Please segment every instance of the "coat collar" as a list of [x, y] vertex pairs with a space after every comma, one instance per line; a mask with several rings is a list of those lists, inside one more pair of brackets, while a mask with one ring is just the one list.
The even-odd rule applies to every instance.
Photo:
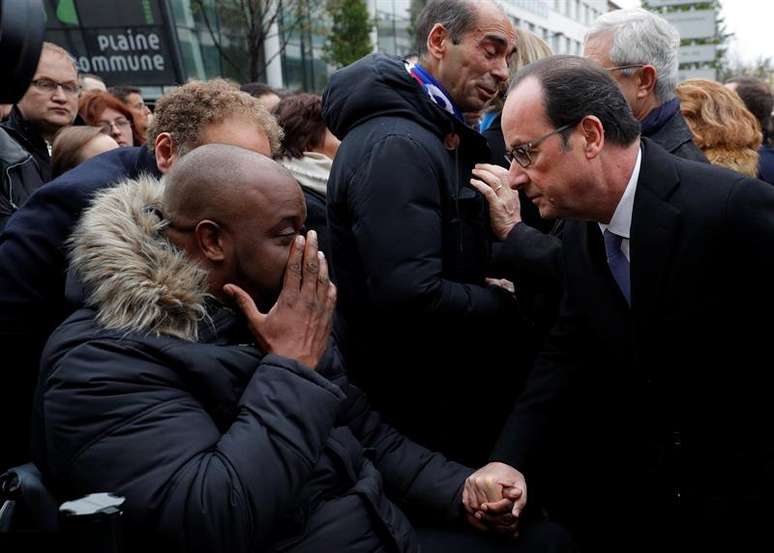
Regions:
[[681, 113], [677, 110], [668, 120], [651, 132], [644, 136], [657, 143], [668, 152], [674, 152], [685, 144], [693, 141], [693, 136]]
[[279, 163], [289, 170], [303, 188], [310, 189], [320, 194], [325, 197], [327, 193], [327, 183], [330, 173], [333, 160], [325, 155], [313, 152], [304, 152], [301, 158], [286, 157], [279, 160]]

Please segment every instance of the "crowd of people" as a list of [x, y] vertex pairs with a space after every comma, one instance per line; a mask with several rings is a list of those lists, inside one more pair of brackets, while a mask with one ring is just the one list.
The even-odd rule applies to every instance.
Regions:
[[765, 542], [774, 482], [765, 319], [773, 307], [774, 247], [774, 98], [767, 82], [751, 78], [677, 81], [679, 34], [662, 16], [637, 8], [602, 14], [586, 35], [583, 56], [553, 55], [545, 41], [515, 26], [493, 0], [430, 0], [416, 19], [417, 52], [409, 58], [372, 54], [335, 73], [322, 96], [218, 79], [185, 83], [146, 106], [139, 87], [107, 87], [97, 75], [80, 75], [67, 51], [45, 42], [33, 82], [0, 127], [0, 342], [6, 359], [1, 402], [4, 440], [0, 470], [32, 460], [59, 501], [106, 489], [125, 497], [124, 516], [130, 546], [195, 551], [461, 551], [502, 552], [735, 550]]

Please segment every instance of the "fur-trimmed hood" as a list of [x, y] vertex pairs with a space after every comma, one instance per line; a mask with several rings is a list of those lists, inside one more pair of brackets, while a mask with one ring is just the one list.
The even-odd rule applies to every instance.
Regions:
[[136, 179], [125, 180], [113, 187], [100, 191], [82, 217], [70, 240], [71, 264], [85, 289], [86, 305], [96, 310], [98, 323], [108, 329], [156, 335], [168, 335], [196, 342], [198, 323], [206, 317], [207, 272], [195, 264], [163, 237], [162, 232], [166, 224], [161, 215], [163, 183], [154, 177], [144, 175]]

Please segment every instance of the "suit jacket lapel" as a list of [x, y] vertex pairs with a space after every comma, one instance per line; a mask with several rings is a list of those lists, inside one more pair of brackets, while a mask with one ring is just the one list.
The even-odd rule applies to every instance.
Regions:
[[643, 158], [635, 197], [632, 224], [630, 233], [632, 309], [641, 314], [659, 309], [659, 301], [664, 291], [668, 270], [674, 261], [674, 250], [680, 223], [680, 211], [668, 201], [679, 184], [679, 176], [672, 156], [651, 141], [642, 139]]

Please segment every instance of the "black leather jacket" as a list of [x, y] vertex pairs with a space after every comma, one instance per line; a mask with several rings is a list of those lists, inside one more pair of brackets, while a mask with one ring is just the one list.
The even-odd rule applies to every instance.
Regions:
[[2, 128], [0, 128], [0, 232], [4, 228], [7, 221], [10, 217], [44, 181], [40, 172], [38, 165], [32, 155], [28, 152]]

